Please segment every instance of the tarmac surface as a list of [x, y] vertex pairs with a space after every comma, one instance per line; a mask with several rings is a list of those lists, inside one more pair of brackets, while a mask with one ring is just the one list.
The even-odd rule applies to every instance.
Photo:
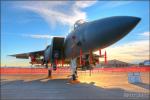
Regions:
[[69, 79], [69, 77], [70, 73], [53, 73], [53, 77], [52, 78], [48, 78], [46, 74], [31, 74], [5, 75], [1, 75], [1, 100], [130, 100], [149, 100], [149, 95], [150, 91], [149, 86], [150, 86], [149, 79], [150, 73], [148, 72], [142, 72], [141, 74], [141, 78], [142, 82], [134, 84], [128, 83], [128, 76], [127, 78], [128, 73], [126, 72], [100, 72], [92, 73], [90, 77], [89, 72], [85, 71], [87, 72], [79, 72], [78, 75], [78, 79], [79, 80], [74, 83], [72, 83]]

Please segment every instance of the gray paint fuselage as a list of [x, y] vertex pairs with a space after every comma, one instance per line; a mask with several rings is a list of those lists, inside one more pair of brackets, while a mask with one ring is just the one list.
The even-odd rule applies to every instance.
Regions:
[[[121, 39], [122, 38], [130, 32], [137, 24], [140, 20], [141, 19], [137, 17], [123, 16], [114, 16], [116, 17], [111, 17], [98, 20], [97, 20], [90, 22], [86, 22], [82, 24], [78, 27], [76, 28], [66, 37], [65, 42], [65, 58], [71, 59], [73, 53], [75, 57], [76, 56], [79, 56], [80, 49], [82, 49], [83, 54], [88, 53], [90, 49], [91, 50], [94, 51], [100, 48], [102, 49], [109, 46], [114, 43]], [[80, 45], [77, 44], [80, 43]], [[73, 38], [74, 37], [76, 38]]]

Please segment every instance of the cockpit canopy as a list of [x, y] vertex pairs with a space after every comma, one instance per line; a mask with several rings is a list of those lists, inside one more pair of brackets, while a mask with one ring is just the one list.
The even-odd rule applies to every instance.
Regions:
[[86, 21], [82, 19], [78, 20], [77, 20], [74, 25], [75, 26], [71, 27], [70, 32], [74, 31], [75, 30], [81, 25], [85, 23], [86, 23]]
[[84, 23], [87, 22], [82, 19], [79, 20], [77, 20], [74, 25], [74, 30]]

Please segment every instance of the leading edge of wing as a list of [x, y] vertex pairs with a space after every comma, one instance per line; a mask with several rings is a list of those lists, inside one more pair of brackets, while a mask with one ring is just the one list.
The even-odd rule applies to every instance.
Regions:
[[44, 55], [44, 50], [40, 50], [42, 51], [38, 51], [26, 53], [15, 54], [13, 55], [7, 55], [10, 56], [23, 59], [29, 59], [29, 57], [33, 55], [34, 56], [35, 55], [39, 55], [40, 56]]

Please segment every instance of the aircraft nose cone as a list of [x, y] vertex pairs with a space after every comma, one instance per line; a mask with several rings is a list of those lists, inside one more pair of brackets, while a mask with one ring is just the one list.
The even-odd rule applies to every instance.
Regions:
[[132, 17], [130, 18], [133, 22], [133, 23], [137, 24], [141, 19], [142, 18], [136, 17]]
[[[123, 29], [121, 30], [123, 31], [119, 33], [122, 34], [126, 34], [132, 30], [138, 23], [141, 19], [142, 18], [134, 17], [121, 17], [120, 19], [119, 17], [117, 21], [119, 22], [115, 24], [117, 25], [114, 25], [114, 27], [119, 28]], [[129, 31], [127, 32], [124, 31]]]
[[[90, 40], [89, 43], [90, 44], [92, 45], [92, 48], [94, 48], [98, 49], [99, 47], [104, 48], [116, 42], [122, 38], [130, 32], [138, 23], [141, 19], [137, 17], [125, 16], [118, 16], [114, 17], [111, 17], [99, 20], [94, 21], [90, 23], [89, 24], [86, 33], [87, 35], [91, 35], [86, 38], [90, 38], [87, 40]], [[92, 35], [89, 34], [92, 33]], [[94, 44], [96, 45], [93, 45]]]

